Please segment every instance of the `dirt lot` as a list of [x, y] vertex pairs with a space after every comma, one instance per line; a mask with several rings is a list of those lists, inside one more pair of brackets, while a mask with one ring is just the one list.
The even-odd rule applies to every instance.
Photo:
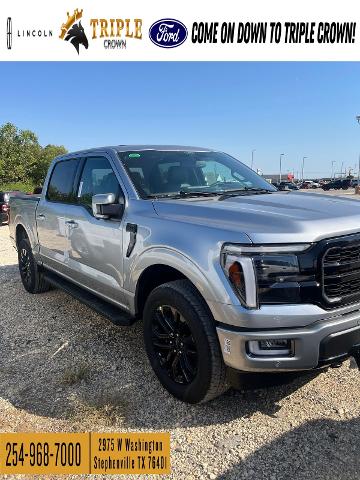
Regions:
[[127, 431], [132, 430], [171, 431], [172, 478], [181, 479], [296, 479], [347, 480], [360, 478], [360, 373], [347, 362], [340, 369], [332, 369], [317, 375], [298, 376], [290, 382], [277, 385], [275, 380], [266, 388], [254, 385], [241, 391], [231, 391], [207, 405], [187, 406], [169, 396], [159, 384], [147, 362], [143, 347], [141, 322], [130, 328], [118, 328], [60, 291], [55, 290], [41, 295], [32, 295], [25, 292], [19, 280], [16, 254], [10, 244], [7, 226], [2, 226], [0, 233], [0, 431]]

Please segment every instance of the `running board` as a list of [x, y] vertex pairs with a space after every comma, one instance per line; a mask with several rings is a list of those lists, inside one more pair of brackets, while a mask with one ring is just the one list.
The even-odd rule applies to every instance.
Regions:
[[93, 309], [98, 313], [104, 316], [116, 325], [123, 326], [130, 326], [137, 320], [129, 314], [129, 313], [102, 299], [88, 291], [78, 286], [58, 275], [46, 269], [43, 273], [44, 277], [49, 283], [58, 288], [61, 289], [82, 303]]

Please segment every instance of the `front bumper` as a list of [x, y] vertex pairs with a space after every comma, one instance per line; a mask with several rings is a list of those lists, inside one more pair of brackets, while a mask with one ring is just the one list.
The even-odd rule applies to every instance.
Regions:
[[[334, 317], [324, 318], [304, 327], [296, 328], [287, 328], [253, 329], [232, 327], [222, 324], [217, 327], [217, 332], [225, 364], [239, 371], [266, 372], [306, 370], [311, 369], [340, 361], [348, 356], [356, 345], [360, 344], [360, 309], [341, 313]], [[292, 341], [293, 351], [292, 356], [263, 356], [251, 354], [248, 348], [248, 342], [252, 340], [266, 340], [269, 339], [287, 339]]]

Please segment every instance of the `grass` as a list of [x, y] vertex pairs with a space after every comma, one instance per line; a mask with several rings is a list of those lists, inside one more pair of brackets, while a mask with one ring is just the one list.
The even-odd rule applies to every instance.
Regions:
[[71, 386], [81, 382], [82, 380], [86, 380], [88, 378], [90, 371], [89, 366], [84, 364], [85, 365], [72, 366], [67, 369], [64, 371], [61, 380], [61, 384]]
[[117, 392], [107, 395], [105, 391], [103, 395], [99, 392], [95, 393], [92, 389], [90, 395], [88, 391], [86, 396], [77, 396], [74, 401], [73, 415], [71, 419], [74, 425], [78, 423], [80, 425], [79, 429], [83, 429], [90, 430], [94, 429], [95, 424], [99, 428], [107, 428], [122, 424], [128, 412], [130, 412], [132, 407], [127, 398], [124, 398], [121, 393]]
[[19, 190], [25, 193], [30, 192], [32, 193], [34, 189], [34, 186], [32, 182], [28, 181], [29, 182], [22, 182], [4, 183], [0, 183], [0, 191], [6, 191]]

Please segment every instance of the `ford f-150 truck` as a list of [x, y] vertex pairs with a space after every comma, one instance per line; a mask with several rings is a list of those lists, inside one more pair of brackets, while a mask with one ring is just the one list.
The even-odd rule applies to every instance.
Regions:
[[176, 397], [190, 403], [205, 402], [222, 393], [239, 372], [276, 372], [299, 371], [337, 365], [352, 355], [360, 365], [360, 204], [357, 200], [309, 193], [278, 191], [244, 164], [224, 153], [203, 148], [172, 146], [121, 145], [78, 152], [56, 158], [51, 164], [40, 196], [12, 198], [10, 202], [10, 234], [18, 253], [20, 275], [25, 289], [32, 293], [44, 292], [53, 286], [61, 288], [120, 325], [129, 325], [137, 319], [143, 318], [145, 346], [150, 363], [163, 386]]

